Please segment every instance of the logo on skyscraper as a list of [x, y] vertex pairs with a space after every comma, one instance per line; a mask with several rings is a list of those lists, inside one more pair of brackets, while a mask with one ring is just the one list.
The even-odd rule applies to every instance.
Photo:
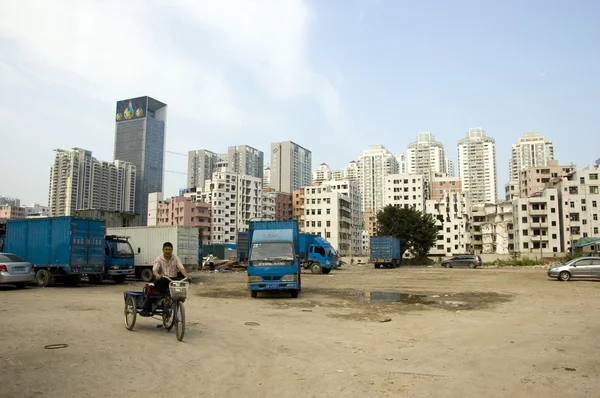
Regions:
[[117, 102], [116, 113], [115, 118], [116, 122], [120, 122], [137, 119], [143, 118], [146, 116], [147, 108], [147, 97], [140, 97], [132, 99], [124, 100]]

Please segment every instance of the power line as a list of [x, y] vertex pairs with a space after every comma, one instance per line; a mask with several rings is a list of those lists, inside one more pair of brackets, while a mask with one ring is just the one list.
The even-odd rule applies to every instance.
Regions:
[[165, 170], [165, 172], [169, 173], [173, 173], [178, 174], [187, 175], [187, 173], [183, 172], [174, 171], [170, 170]]
[[184, 153], [177, 152], [166, 150], [165, 150], [166, 153], [177, 154], [175, 155], [186, 156], [187, 158], [188, 154]]

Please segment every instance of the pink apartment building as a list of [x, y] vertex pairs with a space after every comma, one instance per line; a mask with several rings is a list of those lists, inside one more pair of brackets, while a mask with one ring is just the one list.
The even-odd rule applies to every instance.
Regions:
[[209, 203], [194, 201], [190, 198], [180, 196], [165, 200], [158, 205], [157, 226], [174, 226], [197, 227], [202, 229], [203, 240], [206, 241], [210, 239], [211, 219], [211, 206]]
[[17, 206], [3, 205], [5, 206], [0, 206], [0, 219], [18, 219], [25, 218], [25, 208], [23, 207]]

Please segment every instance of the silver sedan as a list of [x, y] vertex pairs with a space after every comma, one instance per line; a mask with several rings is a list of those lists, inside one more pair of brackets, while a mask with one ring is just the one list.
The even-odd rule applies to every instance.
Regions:
[[563, 281], [567, 281], [573, 278], [600, 278], [600, 257], [580, 257], [561, 264], [550, 267], [547, 271], [548, 277], [552, 278], [556, 278]]
[[35, 273], [32, 264], [24, 260], [15, 254], [7, 253], [0, 253], [0, 285], [8, 284], [9, 285], [14, 285], [19, 289], [24, 289], [27, 285], [35, 279]]

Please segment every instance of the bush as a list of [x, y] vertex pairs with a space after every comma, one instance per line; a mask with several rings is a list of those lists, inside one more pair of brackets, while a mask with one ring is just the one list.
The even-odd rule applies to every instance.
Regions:
[[497, 260], [492, 264], [499, 266], [531, 266], [544, 265], [539, 259], [530, 259], [526, 257], [520, 258], [520, 256], [512, 255], [510, 260]]

